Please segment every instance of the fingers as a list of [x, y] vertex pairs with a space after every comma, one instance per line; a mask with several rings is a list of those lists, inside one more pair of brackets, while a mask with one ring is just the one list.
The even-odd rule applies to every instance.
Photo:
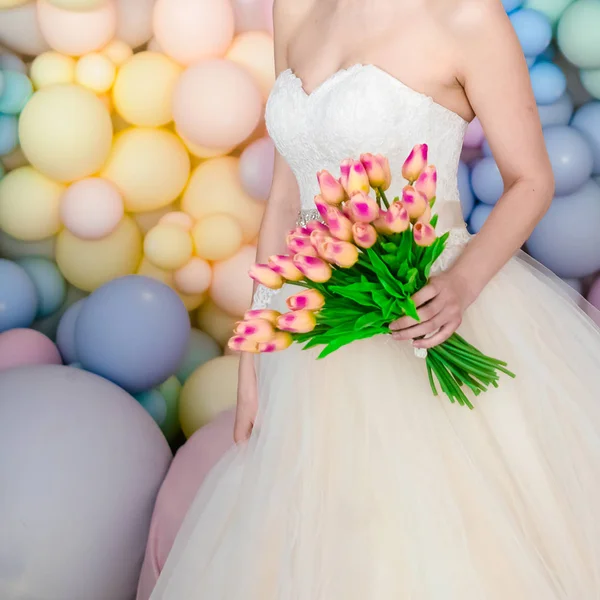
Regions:
[[420, 319], [419, 321], [407, 316], [402, 317], [391, 323], [389, 327], [391, 331], [399, 331], [414, 327], [429, 321], [437, 316], [444, 309], [444, 303], [442, 299], [438, 297], [436, 297], [424, 306], [423, 306], [417, 311]]
[[427, 349], [432, 348], [443, 343], [457, 330], [460, 324], [460, 321], [453, 320], [442, 326], [438, 332], [432, 336], [428, 338], [414, 341], [412, 345], [416, 348], [422, 348]]
[[438, 295], [439, 291], [436, 286], [434, 282], [430, 282], [430, 283], [414, 294], [412, 298], [417, 308], [422, 306], [431, 300]]
[[246, 442], [250, 437], [253, 427], [253, 423], [249, 420], [239, 420], [236, 418], [234, 429], [234, 442], [238, 444]]
[[392, 334], [393, 339], [398, 340], [409, 340], [418, 338], [435, 332], [446, 324], [449, 320], [449, 316], [446, 311], [442, 311], [429, 320], [411, 327], [397, 331]]

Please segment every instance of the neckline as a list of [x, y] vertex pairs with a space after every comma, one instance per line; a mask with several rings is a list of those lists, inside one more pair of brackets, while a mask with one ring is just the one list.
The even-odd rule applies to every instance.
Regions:
[[370, 64], [357, 63], [347, 67], [338, 69], [319, 84], [311, 92], [307, 92], [301, 79], [292, 68], [288, 68], [280, 73], [280, 76], [286, 72], [297, 82], [298, 86], [306, 99], [311, 99], [329, 84], [335, 80], [338, 76], [363, 69], [370, 69], [382, 75], [403, 89], [428, 101], [433, 105], [443, 110], [447, 113], [460, 120], [465, 125], [469, 124], [461, 115], [447, 107], [437, 102], [430, 96], [412, 88], [395, 76], [375, 64]]

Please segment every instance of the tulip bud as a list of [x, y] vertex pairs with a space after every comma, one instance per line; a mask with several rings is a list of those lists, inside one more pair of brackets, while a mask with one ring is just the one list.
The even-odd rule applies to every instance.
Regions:
[[243, 319], [248, 321], [255, 319], [263, 319], [270, 322], [274, 325], [277, 319], [280, 315], [280, 312], [275, 310], [269, 309], [256, 309], [252, 310], [249, 310], [244, 313]]
[[351, 166], [346, 190], [349, 196], [359, 192], [369, 193], [370, 189], [370, 184], [368, 176], [363, 164], [359, 161], [353, 161]]
[[369, 223], [378, 218], [379, 214], [379, 207], [376, 201], [363, 192], [359, 192], [352, 195], [347, 205], [352, 219], [355, 222], [362, 222]]
[[337, 180], [326, 170], [321, 170], [317, 175], [321, 196], [325, 202], [331, 205], [336, 205], [341, 203], [346, 198], [346, 194], [344, 188], [341, 183]]
[[315, 311], [321, 309], [325, 303], [325, 298], [317, 289], [309, 289], [289, 297], [286, 301], [287, 306], [293, 311], [306, 309]]
[[273, 337], [274, 331], [273, 324], [266, 320], [262, 319], [253, 319], [238, 322], [234, 330], [234, 333], [245, 338], [250, 341], [257, 342], [263, 342], [268, 341]]
[[323, 223], [317, 220], [312, 220], [307, 222], [304, 229], [306, 229], [309, 235], [314, 231], [321, 231], [325, 233], [329, 233], [329, 228]]
[[436, 239], [436, 234], [435, 230], [431, 224], [427, 223], [421, 223], [419, 222], [414, 225], [413, 230], [413, 234], [415, 242], [418, 246], [427, 247], [432, 245]]
[[340, 174], [341, 172], [340, 182], [347, 193], [348, 190], [348, 186], [351, 169], [354, 162], [353, 159], [346, 159], [341, 162], [340, 168]]
[[326, 203], [322, 196], [319, 194], [314, 197], [314, 201], [315, 207], [319, 213], [320, 217], [324, 219], [326, 218], [328, 207], [329, 209], [330, 205]]
[[384, 191], [388, 189], [391, 183], [391, 173], [388, 159], [381, 155], [375, 155], [368, 153], [364, 154], [361, 154], [360, 159], [367, 173], [370, 183], [373, 188], [377, 188]]
[[424, 213], [417, 220], [417, 222], [424, 223], [429, 223], [431, 219], [432, 215], [432, 211], [430, 206], [428, 204]]
[[275, 289], [280, 289], [283, 285], [284, 282], [282, 277], [271, 269], [268, 265], [257, 263], [252, 265], [248, 273], [251, 278], [268, 288]]
[[316, 255], [316, 252], [312, 246], [309, 235], [291, 234], [286, 239], [286, 243], [288, 248], [292, 254], [297, 254]]
[[327, 212], [326, 221], [329, 227], [329, 234], [340, 240], [348, 241], [352, 239], [352, 221], [341, 212], [337, 207], [329, 206]]
[[329, 280], [332, 274], [331, 266], [323, 260], [317, 257], [298, 254], [294, 256], [294, 263], [299, 270], [304, 274], [304, 276], [312, 281], [319, 283], [323, 283]]
[[307, 310], [300, 310], [282, 314], [278, 320], [277, 325], [280, 330], [295, 333], [306, 333], [312, 331], [316, 325], [316, 317], [314, 312]]
[[389, 210], [383, 211], [381, 215], [373, 224], [376, 230], [382, 233], [391, 234], [404, 232], [409, 228], [410, 222], [410, 216], [402, 201], [396, 201], [391, 204]]
[[350, 242], [338, 241], [324, 243], [323, 250], [328, 259], [332, 262], [343, 268], [348, 268], [353, 266], [358, 261], [359, 255], [358, 248]]
[[249, 340], [243, 336], [238, 335], [233, 337], [228, 340], [228, 346], [230, 350], [241, 352], [257, 353], [259, 351], [257, 342]]
[[293, 339], [290, 333], [282, 331], [277, 331], [269, 342], [258, 343], [258, 351], [262, 353], [270, 353], [286, 349], [293, 343]]
[[313, 246], [317, 252], [318, 256], [324, 257], [322, 251], [322, 247], [325, 242], [335, 239], [329, 235], [321, 231], [315, 230], [317, 231], [312, 232], [310, 238]]
[[437, 174], [436, 167], [432, 165], [428, 165], [419, 176], [414, 185], [415, 189], [426, 197], [428, 201], [432, 200], [436, 196], [437, 178]]
[[417, 144], [410, 153], [405, 162], [402, 169], [402, 176], [412, 185], [418, 178], [423, 170], [427, 166], [428, 148], [427, 144]]
[[292, 281], [300, 281], [303, 277], [302, 273], [297, 269], [293, 263], [292, 256], [286, 255], [274, 255], [268, 258], [268, 266], [276, 273], [282, 276], [285, 280]]
[[377, 232], [371, 224], [357, 222], [353, 224], [352, 232], [354, 240], [357, 246], [367, 249], [373, 246], [377, 240]]
[[402, 201], [409, 214], [410, 219], [414, 221], [424, 214], [428, 205], [427, 199], [422, 193], [417, 191], [413, 186], [406, 186], [403, 190]]

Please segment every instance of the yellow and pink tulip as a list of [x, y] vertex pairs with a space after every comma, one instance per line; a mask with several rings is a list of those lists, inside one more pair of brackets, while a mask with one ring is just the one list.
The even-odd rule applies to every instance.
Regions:
[[350, 268], [358, 261], [359, 257], [358, 249], [352, 242], [336, 241], [325, 242], [323, 245], [323, 251], [327, 260], [343, 268]]
[[319, 283], [323, 283], [329, 280], [332, 274], [331, 266], [324, 260], [318, 257], [296, 254], [293, 259], [295, 266], [302, 272], [304, 276], [312, 281]]
[[354, 193], [347, 204], [351, 219], [355, 222], [359, 222], [370, 223], [379, 217], [379, 207], [376, 201], [365, 193], [363, 192]]
[[293, 341], [292, 335], [288, 332], [281, 331], [277, 331], [270, 341], [264, 342], [258, 344], [258, 352], [263, 353], [270, 353], [283, 350], [289, 347]]
[[418, 178], [427, 165], [428, 153], [428, 148], [427, 144], [417, 144], [412, 150], [403, 165], [402, 170], [402, 175], [409, 183], [411, 186]]
[[237, 335], [228, 340], [228, 348], [234, 351], [241, 352], [259, 353], [258, 343], [254, 341], [250, 340], [243, 336]]
[[284, 281], [282, 277], [271, 269], [268, 264], [254, 263], [251, 267], [248, 273], [250, 277], [258, 283], [272, 289], [280, 289], [283, 285]]
[[360, 160], [367, 174], [370, 184], [374, 188], [379, 189], [383, 191], [387, 190], [391, 184], [391, 173], [388, 158], [381, 155], [374, 155], [370, 153], [360, 154]]
[[366, 223], [357, 222], [353, 224], [352, 232], [353, 230], [353, 238], [356, 245], [365, 249], [370, 248], [377, 242], [377, 232], [373, 225]]
[[430, 201], [435, 198], [437, 185], [437, 171], [435, 165], [428, 165], [421, 173], [415, 183], [414, 188], [425, 196], [428, 201]]
[[325, 170], [321, 170], [317, 175], [321, 196], [325, 202], [331, 205], [338, 205], [346, 199], [346, 192], [340, 181], [334, 178], [332, 174]]
[[348, 241], [352, 239], [352, 221], [340, 211], [337, 207], [329, 206], [327, 212], [325, 219], [328, 226], [330, 235], [340, 240]]
[[270, 340], [275, 332], [273, 324], [269, 321], [264, 319], [252, 319], [248, 320], [244, 320], [237, 323], [234, 332], [236, 335], [241, 336], [250, 341], [257, 342], [264, 342]]
[[311, 243], [309, 235], [300, 234], [295, 234], [287, 235], [286, 244], [288, 248], [293, 255], [297, 254], [316, 255], [316, 252]]
[[291, 281], [300, 281], [303, 277], [303, 275], [294, 264], [292, 256], [286, 255], [274, 255], [269, 258], [268, 264], [273, 271], [281, 276], [286, 280]]
[[306, 309], [315, 311], [321, 309], [325, 304], [325, 298], [317, 289], [309, 289], [294, 295], [287, 298], [286, 303], [290, 310], [294, 311]]
[[278, 311], [270, 309], [253, 309], [245, 312], [243, 318], [246, 322], [255, 319], [263, 319], [270, 322], [271, 324], [275, 325], [277, 320], [281, 313]]
[[417, 222], [413, 228], [413, 234], [415, 243], [419, 246], [423, 247], [427, 247], [432, 245], [436, 239], [436, 233], [434, 228], [430, 223], [425, 223]]
[[316, 317], [315, 313], [309, 310], [299, 310], [288, 313], [285, 313], [280, 316], [277, 323], [278, 328], [282, 331], [293, 333], [307, 333], [313, 330], [316, 325]]
[[402, 201], [408, 213], [411, 220], [415, 221], [424, 214], [428, 205], [428, 201], [425, 195], [411, 186], [405, 186], [402, 193]]
[[410, 225], [410, 217], [407, 209], [401, 201], [397, 201], [392, 203], [387, 211], [383, 211], [381, 215], [373, 224], [377, 231], [386, 234], [402, 233], [408, 229]]

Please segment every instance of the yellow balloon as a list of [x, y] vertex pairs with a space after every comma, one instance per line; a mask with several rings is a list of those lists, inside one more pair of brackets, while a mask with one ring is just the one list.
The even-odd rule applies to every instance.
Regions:
[[107, 0], [48, 0], [49, 3], [59, 8], [75, 11], [83, 11], [92, 10], [101, 6], [107, 3]]
[[214, 261], [223, 260], [235, 254], [242, 244], [243, 238], [243, 233], [242, 228], [238, 221], [231, 216], [226, 214], [216, 214], [214, 215], [209, 215], [201, 219], [192, 229], [192, 236], [194, 243], [194, 251], [197, 256], [206, 260]]
[[182, 143], [174, 134], [164, 129], [142, 128], [130, 128], [118, 134], [115, 138], [112, 150], [103, 171], [102, 176], [114, 182], [123, 194], [126, 210], [132, 212], [152, 211], [163, 207], [174, 201], [183, 190], [189, 177], [190, 165], [189, 156]]
[[223, 348], [227, 346], [227, 341], [232, 335], [238, 317], [233, 316], [227, 313], [216, 305], [209, 297], [199, 309], [196, 316], [197, 327], [208, 334], [220, 344]]
[[12, 8], [23, 5], [30, 1], [31, 0], [0, 0], [0, 9], [5, 9]]
[[173, 211], [177, 211], [177, 202], [170, 204], [153, 211], [142, 212], [140, 213], [135, 213], [132, 215], [141, 231], [145, 235], [160, 222], [163, 216]]
[[113, 90], [113, 98], [115, 109], [125, 120], [135, 125], [144, 126], [158, 126], [165, 125], [172, 120], [172, 102], [173, 90], [182, 70], [180, 66], [163, 54], [152, 52], [141, 52], [132, 56], [120, 69]]
[[188, 439], [197, 430], [211, 421], [221, 412], [235, 406], [237, 397], [237, 391], [239, 356], [222, 356], [209, 360], [198, 367], [187, 379], [181, 391], [179, 402], [179, 419], [184, 433]]
[[41, 54], [34, 59], [30, 68], [30, 77], [36, 89], [40, 89], [51, 85], [72, 83], [75, 78], [75, 71], [76, 61], [72, 57], [53, 51], [49, 51]]
[[90, 292], [107, 282], [118, 277], [135, 273], [140, 262], [142, 254], [142, 236], [134, 220], [126, 215], [113, 232], [100, 240], [81, 240], [65, 229], [58, 235], [56, 250], [56, 261], [65, 278], [73, 285], [82, 290]]
[[225, 148], [221, 149], [207, 148], [196, 144], [190, 141], [178, 131], [176, 130], [177, 135], [181, 138], [189, 152], [196, 158], [201, 159], [215, 158], [227, 155], [234, 151], [235, 147]]
[[178, 269], [187, 263], [190, 259], [192, 255], [193, 249], [192, 239], [190, 234], [177, 225], [166, 223], [157, 225], [148, 232], [144, 240], [144, 255], [156, 266], [165, 270], [171, 270]]
[[0, 180], [0, 228], [13, 237], [19, 240], [32, 241], [42, 240], [56, 234], [59, 230], [61, 225], [60, 214], [60, 199], [66, 187], [50, 179], [30, 166], [24, 166], [10, 172]]
[[199, 220], [207, 216], [220, 213], [229, 215], [238, 221], [242, 228], [244, 242], [248, 242], [255, 238], [259, 230], [264, 209], [264, 204], [256, 201], [246, 193], [242, 186], [239, 175], [239, 158], [228, 156], [209, 160], [202, 163], [194, 170], [182, 198], [182, 210], [191, 215], [194, 219]]
[[188, 294], [204, 294], [209, 289], [212, 278], [212, 270], [210, 264], [206, 261], [197, 257], [192, 257], [189, 262], [174, 272], [173, 277], [175, 288], [180, 292]]
[[120, 66], [132, 57], [133, 51], [129, 45], [121, 40], [115, 39], [110, 42], [100, 51], [111, 60], [116, 66]]
[[19, 125], [19, 135], [22, 149], [31, 164], [46, 175], [58, 181], [69, 182], [95, 174], [101, 168], [109, 154], [112, 141], [112, 123], [107, 109], [94, 93], [77, 85], [65, 84], [47, 87], [36, 92], [29, 101], [21, 114]]
[[112, 87], [116, 74], [116, 67], [109, 57], [102, 53], [95, 52], [84, 55], [78, 60], [75, 71], [75, 76], [77, 83], [97, 93], [102, 93], [106, 92]]

